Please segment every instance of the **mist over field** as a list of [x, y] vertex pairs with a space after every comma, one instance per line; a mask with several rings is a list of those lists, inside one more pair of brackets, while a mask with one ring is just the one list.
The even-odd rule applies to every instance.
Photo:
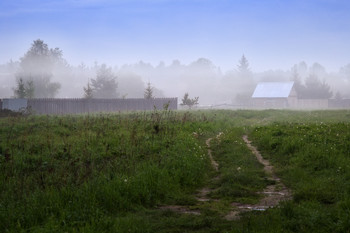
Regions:
[[[36, 0], [27, 1], [18, 0], [1, 2], [0, 7], [5, 10], [0, 15], [0, 98], [15, 97], [21, 78], [24, 86], [33, 85], [37, 91], [30, 97], [84, 98], [84, 88], [96, 81], [101, 68], [108, 75], [111, 82], [107, 86], [113, 87], [116, 92], [108, 97], [127, 98], [143, 98], [147, 85], [151, 85], [154, 97], [178, 97], [180, 101], [186, 92], [191, 97], [199, 97], [200, 105], [240, 104], [250, 97], [257, 83], [263, 81], [293, 81], [308, 88], [309, 84], [314, 87], [323, 85], [326, 92], [323, 98], [350, 98], [350, 59], [346, 52], [349, 48], [348, 42], [350, 38], [349, 18], [350, 2], [332, 0], [280, 2], [271, 0], [262, 2], [250, 1], [243, 2], [222, 0], [217, 1], [205, 0], [175, 1], [171, 0], [157, 1], [146, 0], [122, 1], [58, 1], [52, 0], [43, 2]], [[37, 40], [41, 40], [45, 55], [38, 59], [34, 45]]]
[[350, 231], [350, 0], [344, 0], [137, 0], [0, 0], [0, 232], [255, 232], [341, 233]]
[[[166, 64], [162, 62], [157, 65], [153, 65], [142, 61], [133, 64], [118, 66], [108, 66], [116, 77], [118, 98], [143, 98], [145, 89], [149, 82], [154, 89], [154, 97], [177, 97], [181, 99], [185, 93], [189, 93], [191, 97], [199, 96], [200, 105], [209, 105], [234, 104], [251, 95], [257, 83], [263, 81], [274, 82], [292, 81], [295, 77], [296, 71], [302, 84], [313, 75], [319, 80], [328, 84], [332, 93], [332, 99], [337, 93], [343, 98], [350, 98], [350, 64], [342, 67], [338, 72], [327, 72], [326, 68], [320, 64], [316, 63], [309, 65], [304, 62], [297, 63], [288, 70], [270, 70], [263, 72], [254, 72], [250, 65], [246, 73], [239, 72], [239, 58], [233, 66], [231, 70], [223, 71], [211, 61], [205, 58], [201, 58], [189, 64], [182, 64], [179, 60], [175, 60], [170, 64]], [[55, 83], [59, 83], [60, 87], [57, 92], [53, 97], [62, 98], [84, 98], [84, 88], [91, 80], [96, 78], [96, 72], [102, 64], [97, 63], [93, 66], [87, 66], [83, 64], [75, 67], [65, 63], [59, 64], [52, 69], [51, 81]], [[0, 66], [1, 75], [0, 86], [1, 86], [0, 97], [5, 98], [13, 97], [18, 74], [21, 70], [19, 62], [11, 62]]]

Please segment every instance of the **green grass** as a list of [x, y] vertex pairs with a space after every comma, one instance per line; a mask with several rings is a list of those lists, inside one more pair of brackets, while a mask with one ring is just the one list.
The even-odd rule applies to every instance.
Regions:
[[244, 132], [239, 128], [232, 128], [222, 135], [219, 140], [214, 141], [213, 152], [214, 159], [219, 163], [219, 178], [213, 185], [214, 191], [211, 196], [216, 199], [223, 199], [231, 202], [250, 203], [257, 203], [259, 196], [257, 192], [262, 189], [268, 184], [267, 179], [264, 179], [265, 175], [263, 169], [263, 165], [260, 164], [252, 153], [248, 148], [242, 138]]
[[68, 116], [64, 117], [50, 116], [9, 118], [1, 119], [0, 164], [1, 168], [0, 185], [3, 189], [0, 193], [0, 228], [2, 232], [7, 229], [17, 230], [26, 229], [47, 224], [63, 224], [73, 228], [80, 227], [93, 220], [98, 221], [107, 218], [119, 218], [127, 213], [145, 208], [153, 208], [160, 203], [173, 203], [180, 199], [188, 199], [187, 195], [204, 183], [210, 170], [210, 166], [206, 150], [192, 134], [202, 124], [200, 119], [190, 116], [185, 120], [174, 113], [165, 111], [146, 114], [81, 116]]
[[258, 127], [252, 131], [253, 140], [263, 153], [276, 167], [277, 172], [283, 179], [286, 185], [290, 187], [293, 191], [293, 202], [285, 205], [279, 210], [272, 211], [276, 216], [274, 223], [286, 221], [289, 224], [282, 224], [282, 229], [288, 229], [294, 232], [347, 232], [350, 230], [349, 226], [350, 214], [349, 210], [350, 184], [349, 180], [350, 176], [350, 122], [325, 123], [320, 121], [312, 123], [276, 123], [268, 126]]
[[[257, 111], [245, 110], [231, 111], [221, 110], [184, 112], [162, 111], [114, 114], [103, 114], [72, 116], [14, 116], [0, 118], [0, 232], [349, 232], [350, 226], [350, 154], [350, 111], [281, 111], [275, 110]], [[261, 166], [243, 142], [242, 137], [245, 133], [271, 162], [284, 183], [293, 190], [294, 197], [292, 201], [282, 203], [280, 207], [261, 212], [247, 212], [237, 221], [227, 221], [222, 218], [229, 210], [230, 202], [255, 203], [261, 198], [256, 194], [269, 184]], [[183, 205], [201, 210], [201, 216], [182, 214], [158, 209], [159, 205]], [[205, 143], [206, 138], [217, 136], [218, 132], [225, 132], [221, 139], [212, 141], [213, 156], [219, 162], [219, 171], [215, 172], [210, 164]], [[219, 200], [203, 204], [195, 199], [196, 191], [205, 186], [212, 188], [211, 198]]]

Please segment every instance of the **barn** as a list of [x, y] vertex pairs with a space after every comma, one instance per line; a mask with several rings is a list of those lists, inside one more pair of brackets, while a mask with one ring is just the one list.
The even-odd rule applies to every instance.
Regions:
[[257, 85], [252, 96], [252, 105], [257, 108], [293, 108], [297, 107], [298, 103], [297, 95], [296, 91], [294, 87], [294, 82], [261, 82], [257, 84]]

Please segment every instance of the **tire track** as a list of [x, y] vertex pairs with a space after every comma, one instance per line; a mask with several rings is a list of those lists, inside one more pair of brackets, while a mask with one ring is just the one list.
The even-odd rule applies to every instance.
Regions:
[[[264, 170], [269, 179], [275, 183], [273, 185], [269, 185], [262, 191], [257, 193], [264, 195], [263, 197], [258, 203], [253, 205], [240, 203], [230, 203], [233, 210], [228, 213], [224, 218], [230, 221], [239, 219], [241, 213], [249, 211], [264, 211], [268, 209], [276, 206], [282, 201], [290, 200], [292, 198], [291, 191], [283, 184], [278, 176], [273, 172], [274, 168], [268, 160], [264, 159], [259, 151], [253, 146], [249, 140], [247, 135], [245, 135], [242, 137], [247, 146], [252, 152], [260, 163], [264, 166]], [[159, 209], [172, 211], [183, 214], [187, 214], [200, 215], [201, 213], [197, 206], [188, 206], [172, 205], [170, 206], [163, 206], [159, 207]], [[197, 201], [201, 202], [220, 201], [207, 197], [213, 190], [208, 187], [203, 187], [196, 195]], [[212, 152], [210, 148], [210, 143], [213, 138], [206, 139], [206, 144], [208, 148], [208, 155], [210, 159], [212, 167], [217, 171], [219, 171], [218, 167], [219, 167], [218, 163], [213, 159]], [[220, 138], [223, 133], [219, 133], [216, 137], [216, 139], [220, 140]], [[211, 179], [215, 180], [221, 178], [217, 176]]]
[[247, 135], [245, 135], [242, 137], [247, 146], [252, 152], [260, 163], [264, 166], [264, 170], [267, 175], [270, 176], [270, 180], [274, 181], [274, 185], [269, 185], [261, 192], [258, 193], [265, 195], [257, 204], [251, 205], [244, 204], [238, 203], [232, 203], [232, 205], [235, 209], [225, 216], [225, 219], [232, 220], [239, 219], [239, 214], [243, 212], [255, 210], [258, 211], [264, 211], [269, 208], [272, 208], [276, 206], [282, 201], [290, 200], [292, 198], [291, 191], [282, 183], [280, 179], [274, 172], [274, 168], [269, 161], [263, 158], [261, 154], [257, 149], [257, 148], [252, 145], [250, 140], [249, 140]]

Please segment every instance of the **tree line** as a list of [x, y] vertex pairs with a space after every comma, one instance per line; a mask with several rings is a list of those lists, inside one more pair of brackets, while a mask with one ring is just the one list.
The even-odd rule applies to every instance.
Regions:
[[[18, 63], [10, 64], [13, 68], [16, 81], [12, 94], [17, 98], [51, 98], [59, 95], [61, 90], [70, 90], [67, 97], [77, 97], [77, 92], [83, 98], [141, 98], [163, 97], [165, 93], [172, 96], [183, 96], [181, 104], [193, 107], [198, 104], [199, 95], [204, 103], [225, 101], [229, 100], [234, 103], [243, 103], [249, 99], [257, 83], [263, 81], [294, 81], [298, 97], [302, 99], [343, 98], [350, 98], [350, 64], [341, 68], [338, 73], [328, 73], [322, 65], [315, 63], [310, 67], [304, 62], [294, 65], [289, 71], [269, 71], [254, 73], [251, 68], [248, 60], [244, 54], [232, 69], [224, 73], [208, 59], [202, 57], [188, 65], [183, 65], [177, 59], [167, 66], [162, 62], [157, 66], [142, 62], [123, 66], [118, 68], [96, 63], [93, 67], [86, 67], [83, 63], [77, 67], [70, 66], [64, 58], [62, 50], [58, 48], [51, 48], [42, 40], [38, 39], [33, 42], [31, 46]], [[149, 80], [146, 84], [141, 79], [152, 78], [152, 84]], [[189, 98], [189, 93], [198, 97]], [[81, 82], [85, 77], [85, 83]], [[58, 79], [57, 77], [68, 77]], [[156, 88], [155, 84], [161, 88]]]
[[[15, 75], [16, 79], [16, 85], [13, 89], [15, 99], [16, 98], [51, 98], [55, 97], [61, 87], [60, 83], [52, 81], [54, 66], [67, 66], [67, 62], [63, 59], [62, 52], [59, 48], [52, 49], [42, 40], [39, 39], [34, 41], [31, 47], [20, 60], [18, 69]], [[86, 87], [83, 87], [84, 93], [84, 98], [118, 98], [119, 94], [117, 91], [118, 87], [117, 76], [112, 70], [113, 69], [105, 64], [103, 64], [98, 66], [96, 73], [96, 77], [89, 80]], [[154, 98], [154, 88], [149, 81], [144, 92], [144, 98], [149, 99]]]

